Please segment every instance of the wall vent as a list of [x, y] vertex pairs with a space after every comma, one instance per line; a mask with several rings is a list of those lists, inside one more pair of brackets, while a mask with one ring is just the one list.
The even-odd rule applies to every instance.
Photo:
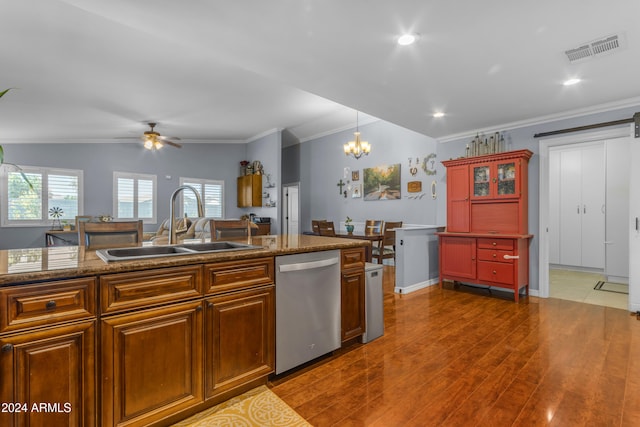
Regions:
[[573, 62], [587, 59], [612, 53], [621, 49], [624, 45], [624, 38], [618, 34], [614, 34], [587, 43], [581, 44], [581, 46], [564, 51], [570, 62]]

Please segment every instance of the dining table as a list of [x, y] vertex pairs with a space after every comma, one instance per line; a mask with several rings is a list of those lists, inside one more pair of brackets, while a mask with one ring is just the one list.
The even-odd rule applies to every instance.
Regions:
[[376, 245], [377, 243], [382, 241], [384, 236], [382, 233], [366, 234], [362, 231], [355, 231], [351, 233], [337, 232], [335, 235], [335, 237], [352, 239], [367, 240], [372, 244], [365, 247], [365, 256], [366, 262], [372, 262], [373, 257], [372, 250], [372, 245]]

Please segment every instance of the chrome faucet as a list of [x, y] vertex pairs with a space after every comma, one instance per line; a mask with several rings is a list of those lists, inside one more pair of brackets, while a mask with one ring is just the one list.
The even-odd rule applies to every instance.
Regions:
[[174, 214], [175, 212], [175, 202], [178, 194], [183, 191], [187, 189], [191, 190], [194, 194], [196, 198], [197, 203], [198, 215], [200, 217], [204, 217], [204, 211], [202, 201], [200, 195], [194, 187], [187, 185], [183, 185], [174, 190], [171, 196], [170, 203], [170, 217], [168, 235], [169, 233], [169, 244], [173, 244], [177, 243], [176, 226], [176, 222]]

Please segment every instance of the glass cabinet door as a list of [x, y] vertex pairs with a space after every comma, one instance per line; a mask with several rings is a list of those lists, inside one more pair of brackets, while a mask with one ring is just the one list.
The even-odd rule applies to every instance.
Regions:
[[472, 175], [473, 179], [473, 197], [486, 197], [490, 196], [490, 182], [491, 178], [490, 167], [488, 164], [482, 165], [474, 166]]
[[504, 163], [497, 163], [497, 196], [502, 196], [515, 195], [516, 191], [516, 162], [506, 162]]

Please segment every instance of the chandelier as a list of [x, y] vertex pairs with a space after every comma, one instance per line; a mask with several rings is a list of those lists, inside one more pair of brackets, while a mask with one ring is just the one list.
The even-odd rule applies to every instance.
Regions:
[[360, 133], [358, 130], [358, 112], [356, 112], [357, 115], [356, 132], [354, 132], [354, 140], [348, 142], [344, 144], [344, 151], [346, 156], [352, 155], [355, 159], [359, 159], [361, 156], [370, 154], [371, 148], [370, 144], [366, 141], [361, 141], [360, 137]]

